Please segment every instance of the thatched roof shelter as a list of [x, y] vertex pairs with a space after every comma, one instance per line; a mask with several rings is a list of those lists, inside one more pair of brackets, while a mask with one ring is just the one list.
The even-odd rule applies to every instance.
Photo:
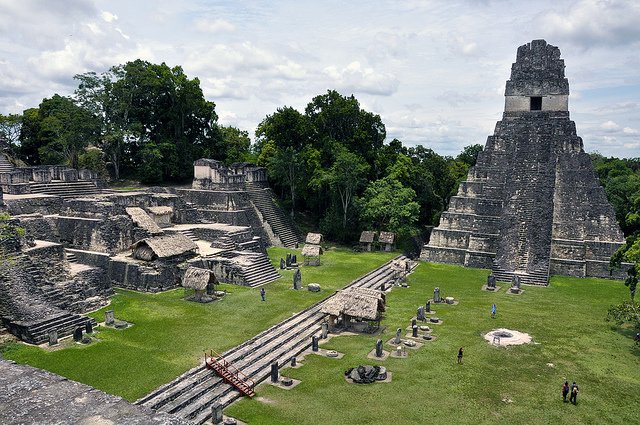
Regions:
[[360, 288], [351, 288], [337, 292], [334, 296], [328, 299], [323, 305], [321, 311], [326, 314], [337, 317], [342, 314], [348, 316], [361, 319], [374, 321], [380, 319], [380, 312], [384, 311], [384, 299], [380, 291]]
[[373, 243], [376, 235], [376, 231], [363, 231], [361, 234], [359, 242], [362, 243]]
[[130, 248], [134, 250], [134, 258], [149, 261], [155, 260], [157, 258], [164, 259], [181, 255], [188, 253], [195, 253], [198, 247], [192, 240], [180, 233], [171, 233], [144, 239], [133, 244]]
[[323, 251], [321, 246], [319, 245], [315, 245], [307, 244], [303, 247], [302, 251], [302, 255], [306, 257], [313, 257], [322, 255]]
[[380, 243], [393, 244], [394, 244], [395, 240], [395, 233], [391, 232], [390, 232], [381, 231], [378, 240]]
[[306, 237], [305, 244], [311, 244], [318, 245], [322, 243], [323, 235], [319, 233], [308, 233]]
[[185, 272], [182, 281], [182, 286], [186, 288], [194, 289], [197, 291], [204, 291], [212, 280], [212, 278], [215, 282], [215, 278], [211, 270], [193, 267], [189, 267]]
[[153, 235], [162, 234], [163, 232], [162, 230], [156, 223], [142, 208], [136, 207], [128, 207], [124, 209], [131, 218], [136, 225], [141, 228]]

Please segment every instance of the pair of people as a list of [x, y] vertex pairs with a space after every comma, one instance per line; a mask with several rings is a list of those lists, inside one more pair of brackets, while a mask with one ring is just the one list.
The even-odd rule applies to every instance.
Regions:
[[567, 382], [566, 380], [562, 387], [562, 391], [563, 399], [564, 402], [567, 402], [567, 395], [570, 393], [569, 399], [571, 403], [576, 404], [577, 402], [577, 397], [579, 390], [579, 388], [575, 381], [569, 386], [568, 380]]

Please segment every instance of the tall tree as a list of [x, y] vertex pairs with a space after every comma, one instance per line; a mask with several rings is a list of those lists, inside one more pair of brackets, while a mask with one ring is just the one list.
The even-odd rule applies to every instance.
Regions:
[[29, 162], [35, 165], [40, 163], [51, 164], [65, 164], [77, 169], [78, 163], [78, 157], [88, 145], [96, 143], [99, 135], [99, 123], [95, 115], [89, 110], [75, 104], [73, 100], [56, 94], [51, 99], [44, 99], [37, 109], [26, 110], [23, 115], [23, 123], [20, 135], [21, 144], [20, 151]]
[[416, 230], [415, 225], [418, 219], [420, 206], [415, 201], [415, 192], [410, 188], [404, 187], [399, 181], [389, 177], [388, 177], [369, 183], [364, 193], [361, 201], [362, 213], [362, 219], [369, 224], [370, 228], [385, 229], [399, 234], [406, 237], [414, 234]]
[[300, 186], [305, 184], [305, 178], [310, 174], [306, 166], [306, 159], [304, 152], [309, 140], [309, 128], [307, 118], [291, 107], [284, 107], [278, 109], [275, 113], [266, 117], [259, 125], [256, 131], [256, 136], [260, 145], [273, 147], [274, 153], [269, 157], [268, 170], [275, 183], [288, 189], [291, 205], [291, 216], [294, 216], [298, 190]]
[[339, 146], [337, 150], [336, 159], [329, 173], [329, 185], [332, 191], [338, 196], [342, 210], [342, 223], [343, 231], [347, 226], [349, 209], [358, 190], [366, 184], [366, 176], [370, 167], [363, 159], [354, 153], [350, 152], [343, 147]]
[[19, 140], [22, 122], [22, 116], [17, 114], [10, 114], [6, 115], [0, 114], [0, 142], [5, 141], [10, 149], [15, 149], [19, 142]]

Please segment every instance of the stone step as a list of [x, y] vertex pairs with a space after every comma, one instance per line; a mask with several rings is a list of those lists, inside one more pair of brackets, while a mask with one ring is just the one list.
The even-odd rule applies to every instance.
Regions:
[[[287, 364], [291, 358], [308, 348], [311, 343], [311, 336], [318, 333], [325, 316], [320, 310], [325, 299], [262, 332], [244, 343], [227, 351], [222, 356], [258, 383], [269, 376], [271, 362], [276, 361], [281, 365]], [[223, 408], [241, 395], [238, 391], [201, 365], [189, 371], [136, 402], [145, 406], [173, 413], [199, 424], [203, 423], [209, 419], [211, 406], [215, 403], [223, 403]], [[353, 281], [348, 286], [377, 287], [383, 282], [387, 282], [395, 276], [395, 271], [391, 269], [391, 261]]]

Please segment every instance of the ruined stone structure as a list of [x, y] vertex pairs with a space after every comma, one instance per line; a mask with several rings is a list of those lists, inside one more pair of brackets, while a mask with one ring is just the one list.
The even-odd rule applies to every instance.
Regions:
[[[32, 179], [37, 175], [45, 179], [76, 177], [62, 167], [23, 168], [17, 173], [11, 163], [0, 171], [0, 180], [9, 181], [19, 174], [25, 179], [21, 190], [9, 183], [10, 193], [0, 191], [0, 208], [13, 216], [12, 220], [25, 229], [28, 239], [13, 248], [11, 270], [5, 266], [0, 287], [0, 323], [21, 339], [38, 344], [45, 341], [50, 331], [57, 332], [59, 337], [70, 335], [75, 328], [91, 320], [79, 315], [106, 304], [114, 286], [153, 292], [180, 287], [186, 270], [195, 267], [210, 271], [216, 281], [251, 286], [263, 285], [280, 277], [267, 258], [265, 248], [271, 244], [298, 243], [299, 237], [292, 223], [273, 201], [264, 170], [246, 163], [226, 168], [212, 160], [200, 160], [195, 163], [196, 176], [204, 176], [201, 164], [206, 164], [210, 172], [205, 179], [196, 177], [193, 189], [152, 188], [147, 190], [122, 192], [93, 190], [76, 192], [34, 193]], [[2, 154], [0, 166], [9, 160]]]
[[550, 273], [586, 277], [609, 277], [608, 259], [624, 241], [613, 210], [593, 170], [590, 158], [584, 151], [582, 139], [576, 135], [575, 123], [570, 120], [568, 108], [569, 87], [559, 49], [541, 40], [535, 40], [518, 48], [516, 61], [506, 85], [504, 118], [496, 124], [494, 135], [488, 137], [484, 151], [479, 154], [476, 165], [470, 169], [467, 180], [461, 183], [457, 195], [451, 198], [448, 210], [442, 214], [439, 226], [432, 231], [430, 242], [422, 249], [421, 260], [457, 264], [472, 267], [491, 268], [498, 280], [511, 282], [513, 275], [518, 275], [523, 283], [547, 285]]

